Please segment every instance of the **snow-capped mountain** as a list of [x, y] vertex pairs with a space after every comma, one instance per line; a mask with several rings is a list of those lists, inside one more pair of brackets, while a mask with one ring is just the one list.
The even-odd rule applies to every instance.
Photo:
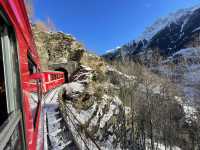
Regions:
[[197, 44], [193, 42], [195, 38], [199, 35], [200, 29], [200, 6], [195, 6], [195, 7], [184, 9], [182, 9], [174, 13], [171, 13], [168, 17], [164, 17], [159, 19], [151, 26], [146, 29], [138, 39], [132, 41], [127, 44], [123, 45], [122, 47], [115, 51], [106, 54], [102, 56], [106, 58], [107, 59], [113, 59], [121, 57], [125, 56], [123, 54], [128, 57], [134, 56], [135, 54], [142, 53], [144, 50], [149, 49], [156, 50], [154, 49], [159, 49], [160, 54], [166, 56], [168, 56], [180, 50], [181, 49], [189, 47], [194, 47], [198, 46]]
[[[163, 76], [168, 76], [170, 72], [173, 75], [172, 80], [178, 85], [188, 101], [198, 103], [200, 94], [199, 87], [199, 79], [200, 71], [199, 73], [200, 63], [200, 6], [196, 6], [194, 7], [180, 10], [174, 13], [171, 13], [168, 17], [164, 17], [159, 19], [151, 26], [146, 29], [139, 38], [128, 43], [124, 45], [119, 49], [107, 54], [103, 55], [104, 58], [108, 60], [122, 60], [126, 58], [136, 61], [140, 61], [149, 67], [155, 72]], [[176, 69], [172, 70], [171, 65], [172, 63]]]
[[174, 13], [169, 14], [169, 16], [167, 17], [162, 17], [157, 20], [153, 25], [147, 28], [137, 40], [137, 41], [144, 40], [144, 39], [148, 40], [148, 41], [152, 39], [154, 35], [155, 35], [161, 30], [168, 26], [171, 27], [169, 26], [173, 23], [178, 24], [182, 24], [181, 29], [183, 29], [187, 22], [189, 17], [193, 14], [194, 11], [200, 7], [200, 6], [195, 6], [195, 7], [184, 9], [182, 9]]

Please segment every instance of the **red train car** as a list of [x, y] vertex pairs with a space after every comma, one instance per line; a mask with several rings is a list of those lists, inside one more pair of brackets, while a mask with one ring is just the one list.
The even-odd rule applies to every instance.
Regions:
[[31, 102], [30, 84], [28, 84], [34, 75], [40, 72], [40, 63], [39, 59], [34, 42], [32, 34], [31, 29], [23, 0], [0, 0], [0, 68], [0, 149], [10, 149], [19, 150], [23, 149], [34, 150], [38, 149], [41, 150], [44, 148], [43, 127], [44, 120], [43, 115], [41, 93], [42, 89], [41, 82], [41, 77], [35, 78], [35, 82], [38, 84], [37, 89], [37, 96], [34, 102], [35, 107], [34, 111]]
[[[65, 72], [50, 71], [52, 72], [48, 72], [36, 73], [35, 74], [31, 76], [32, 82], [29, 82], [30, 88], [29, 88], [31, 92], [37, 92], [38, 90], [38, 86], [40, 86], [39, 84], [41, 84], [42, 87], [42, 91], [44, 94], [49, 91], [61, 85], [65, 82], [64, 73]], [[38, 83], [38, 81], [34, 79], [40, 79], [40, 81], [41, 83]]]
[[43, 80], [42, 84], [43, 90], [45, 93], [52, 89], [61, 85], [65, 82], [64, 73], [62, 72], [43, 72], [42, 75], [43, 76], [42, 80]]

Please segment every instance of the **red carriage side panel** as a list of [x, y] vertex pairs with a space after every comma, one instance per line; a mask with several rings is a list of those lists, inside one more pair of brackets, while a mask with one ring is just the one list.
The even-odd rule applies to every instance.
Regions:
[[[25, 126], [24, 128], [25, 130], [26, 148], [30, 150], [35, 150], [37, 146], [36, 144], [36, 140], [38, 136], [39, 130], [39, 124], [41, 109], [40, 104], [37, 115], [38, 113], [36, 120], [32, 115], [29, 96], [30, 92], [29, 88], [30, 89], [35, 87], [33, 86], [28, 84], [31, 78], [30, 73], [28, 69], [28, 60], [27, 56], [29, 51], [33, 59], [33, 60], [37, 65], [37, 69], [40, 69], [40, 63], [38, 55], [36, 50], [35, 45], [31, 31], [31, 29], [26, 12], [23, 0], [0, 0], [0, 7], [2, 7], [15, 32], [16, 37], [19, 50], [18, 52], [19, 56], [19, 64], [21, 84], [22, 94], [23, 100], [22, 98], [23, 118]], [[36, 124], [34, 128], [33, 123], [35, 120]]]
[[45, 78], [44, 77], [43, 84], [45, 94], [47, 91], [48, 93], [48, 91], [53, 89], [61, 85], [65, 82], [64, 75], [64, 73], [62, 72], [45, 72], [43, 73]]

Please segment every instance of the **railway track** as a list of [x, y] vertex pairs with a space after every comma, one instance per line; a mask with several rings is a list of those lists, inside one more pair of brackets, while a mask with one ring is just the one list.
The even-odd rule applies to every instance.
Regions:
[[58, 101], [58, 92], [60, 88], [59, 87], [57, 88], [52, 90], [47, 93], [44, 97], [44, 99], [45, 103], [44, 108], [46, 115], [47, 133], [48, 133], [47, 137], [48, 145], [48, 150], [78, 150], [78, 148], [73, 140], [72, 135], [70, 131], [65, 123], [64, 119], [63, 119], [59, 109], [58, 106], [59, 106]]

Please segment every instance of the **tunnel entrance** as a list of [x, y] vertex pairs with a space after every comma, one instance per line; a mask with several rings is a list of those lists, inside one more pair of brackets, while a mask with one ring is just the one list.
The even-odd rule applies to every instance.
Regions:
[[54, 70], [57, 71], [64, 72], [65, 82], [66, 83], [70, 82], [69, 81], [68, 73], [66, 69], [62, 68], [59, 68]]

